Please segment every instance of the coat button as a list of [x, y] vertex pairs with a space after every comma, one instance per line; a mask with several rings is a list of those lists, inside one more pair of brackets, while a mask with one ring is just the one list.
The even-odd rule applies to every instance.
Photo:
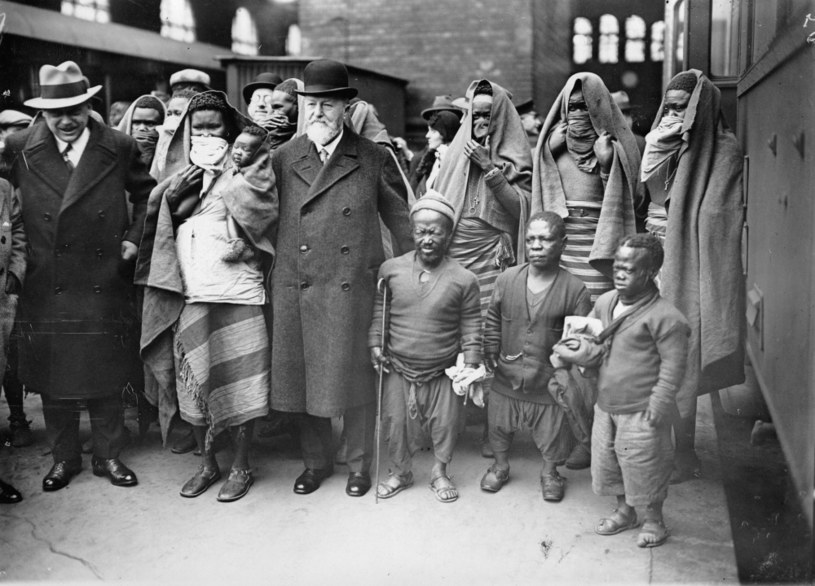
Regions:
[[311, 285], [307, 282], [303, 281], [302, 283], [301, 281], [300, 288], [303, 290], [307, 290], [310, 286]]
[[50, 221], [52, 217], [50, 213], [44, 213], [42, 216], [43, 220], [48, 221]]
[[93, 287], [93, 291], [98, 294], [102, 292], [102, 287], [98, 285], [94, 285]]
[[299, 247], [300, 252], [305, 253], [306, 251], [307, 253], [309, 249], [308, 245], [307, 245], [304, 244]]
[[60, 286], [56, 286], [54, 290], [55, 295], [59, 295], [63, 292], [63, 288]]
[[98, 217], [100, 218], [104, 218], [105, 216], [105, 212], [103, 210], [99, 210], [98, 213]]
[[342, 211], [343, 215], [348, 216], [350, 216], [351, 212], [351, 210], [349, 207], [345, 207]]
[[349, 254], [350, 250], [351, 249], [347, 246], [342, 246], [340, 249], [341, 253], [344, 254]]
[[344, 291], [349, 291], [351, 287], [351, 285], [347, 282], [343, 282], [341, 285], [341, 289]]
[[99, 248], [98, 247], [95, 251], [96, 255], [101, 258], [103, 255], [103, 249]]

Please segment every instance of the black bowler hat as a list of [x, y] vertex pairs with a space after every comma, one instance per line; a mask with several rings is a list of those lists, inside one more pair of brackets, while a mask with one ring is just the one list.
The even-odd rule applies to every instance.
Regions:
[[327, 59], [321, 59], [310, 62], [304, 70], [304, 90], [295, 90], [299, 95], [310, 96], [352, 98], [356, 96], [358, 92], [355, 88], [349, 87], [348, 73], [345, 65], [339, 62]]
[[534, 103], [532, 97], [516, 104], [515, 107], [516, 110], [519, 115], [523, 115], [528, 113], [534, 110]]
[[242, 90], [243, 97], [246, 104], [250, 102], [253, 94], [256, 89], [265, 88], [272, 90], [283, 81], [280, 75], [268, 72], [263, 72], [257, 76], [252, 82], [244, 86]]

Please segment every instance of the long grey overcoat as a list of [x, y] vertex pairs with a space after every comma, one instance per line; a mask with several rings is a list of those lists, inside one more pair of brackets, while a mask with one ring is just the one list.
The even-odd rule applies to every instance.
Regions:
[[367, 333], [371, 320], [377, 273], [384, 256], [378, 216], [392, 232], [396, 255], [412, 249], [404, 182], [392, 157], [381, 147], [345, 128], [337, 148], [323, 167], [312, 141], [303, 135], [280, 147], [272, 156], [280, 202], [280, 220], [276, 246], [277, 257], [273, 275], [272, 409], [290, 412], [303, 412], [322, 417], [339, 416], [347, 409], [371, 403], [375, 400], [375, 380], [367, 345]]
[[[20, 378], [29, 388], [55, 398], [93, 398], [117, 393], [140, 372], [133, 267], [123, 263], [120, 250], [122, 239], [139, 244], [143, 228], [147, 198], [155, 183], [142, 162], [135, 142], [131, 137], [89, 119], [90, 139], [77, 167], [69, 174], [50, 129], [43, 122], [7, 138], [5, 156], [11, 164], [11, 181], [18, 189], [30, 253], [18, 317], [23, 337], [20, 349]], [[126, 202], [127, 192], [133, 205], [133, 221], [129, 220]]]

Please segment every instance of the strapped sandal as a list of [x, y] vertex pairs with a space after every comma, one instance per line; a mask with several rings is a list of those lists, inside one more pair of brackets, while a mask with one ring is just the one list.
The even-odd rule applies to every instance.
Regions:
[[408, 475], [402, 476], [392, 473], [385, 482], [381, 482], [377, 488], [377, 494], [378, 498], [385, 499], [391, 498], [413, 485], [414, 481], [412, 472], [408, 472]]
[[459, 495], [457, 489], [448, 476], [443, 474], [432, 479], [430, 485], [430, 489], [433, 490], [437, 500], [443, 503], [448, 503], [456, 501]]
[[606, 536], [615, 535], [627, 530], [636, 528], [639, 524], [635, 510], [630, 518], [624, 515], [618, 509], [614, 509], [610, 517], [602, 518], [594, 530], [596, 534]]
[[638, 536], [637, 541], [637, 546], [641, 548], [647, 548], [658, 547], [665, 543], [668, 538], [670, 533], [663, 522], [652, 519], [646, 519]]

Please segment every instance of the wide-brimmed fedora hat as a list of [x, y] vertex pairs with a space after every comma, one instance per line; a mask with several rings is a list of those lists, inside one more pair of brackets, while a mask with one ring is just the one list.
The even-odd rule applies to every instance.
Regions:
[[358, 92], [355, 88], [349, 87], [349, 79], [348, 72], [344, 64], [333, 60], [321, 59], [310, 62], [304, 69], [304, 90], [295, 90], [299, 95], [308, 96], [315, 96], [352, 98], [356, 96]]
[[41, 93], [40, 97], [27, 100], [24, 104], [29, 107], [43, 110], [69, 108], [83, 103], [89, 100], [102, 89], [101, 85], [90, 87], [87, 79], [82, 73], [78, 65], [72, 61], [67, 61], [57, 66], [43, 65], [39, 70], [39, 80]]
[[449, 95], [441, 95], [435, 97], [432, 106], [422, 111], [421, 115], [425, 120], [429, 120], [434, 113], [441, 111], [448, 111], [454, 113], [461, 119], [464, 114], [464, 110], [453, 104], [453, 98]]
[[253, 94], [256, 89], [265, 88], [272, 90], [283, 81], [280, 75], [269, 72], [264, 72], [256, 76], [254, 80], [243, 87], [242, 92], [243, 97], [246, 104], [250, 102]]

